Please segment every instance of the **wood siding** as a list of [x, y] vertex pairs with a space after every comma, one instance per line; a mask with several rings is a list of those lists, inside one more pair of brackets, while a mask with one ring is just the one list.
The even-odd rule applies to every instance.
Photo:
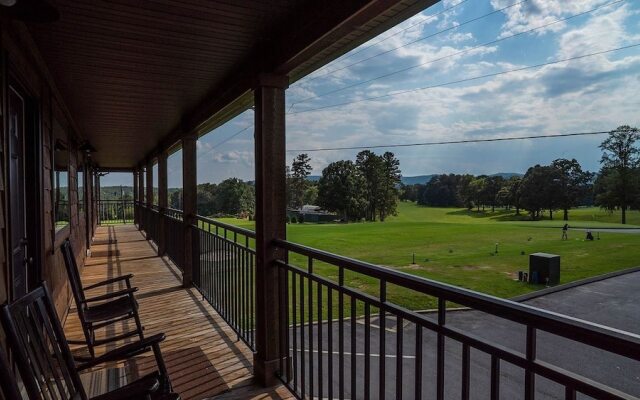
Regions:
[[[39, 129], [41, 133], [42, 180], [40, 185], [41, 203], [40, 209], [33, 210], [33, 204], [27, 204], [26, 213], [39, 213], [42, 225], [41, 248], [31, 250], [39, 253], [42, 261], [41, 277], [48, 282], [53, 294], [56, 307], [60, 316], [65, 316], [71, 300], [65, 268], [59, 245], [67, 236], [71, 240], [76, 254], [79, 266], [83, 266], [87, 247], [85, 230], [84, 214], [78, 213], [78, 196], [76, 188], [78, 165], [84, 162], [84, 155], [78, 151], [78, 146], [83, 140], [79, 133], [74, 129], [75, 125], [26, 27], [21, 23], [0, 18], [0, 40], [2, 51], [6, 58], [7, 69], [0, 69], [2, 94], [0, 112], [0, 135], [3, 144], [0, 156], [0, 304], [7, 302], [9, 290], [8, 240], [5, 224], [7, 216], [5, 185], [7, 161], [5, 155], [7, 142], [4, 132], [8, 123], [5, 121], [7, 77], [9, 69], [36, 102], [39, 115]], [[63, 127], [69, 149], [69, 179], [70, 227], [56, 233], [52, 200], [52, 146], [55, 126]]]

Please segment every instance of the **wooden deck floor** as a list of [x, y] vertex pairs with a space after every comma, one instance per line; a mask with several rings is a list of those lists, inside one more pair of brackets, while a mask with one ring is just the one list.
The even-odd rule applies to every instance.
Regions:
[[[162, 349], [174, 388], [184, 400], [216, 398], [233, 399], [288, 399], [293, 398], [285, 387], [266, 389], [254, 386], [252, 375], [252, 352], [243, 342], [238, 341], [233, 331], [199, 294], [196, 289], [182, 289], [181, 284], [181, 273], [168, 259], [158, 257], [154, 247], [132, 224], [98, 228], [91, 255], [83, 272], [83, 281], [86, 285], [123, 274], [134, 273], [133, 284], [140, 289], [137, 296], [140, 306], [140, 313], [146, 336], [164, 331], [167, 336]], [[146, 354], [121, 365], [113, 365], [83, 376], [87, 390], [93, 394], [101, 393], [108, 387], [119, 386], [132, 377], [156, 368], [152, 354]], [[72, 306], [65, 324], [65, 330], [69, 340], [83, 338], [75, 310]], [[109, 335], [131, 329], [125, 322], [104, 330]], [[113, 346], [102, 346], [99, 353]], [[100, 288], [90, 293], [100, 295]], [[83, 349], [73, 348], [77, 352]]]

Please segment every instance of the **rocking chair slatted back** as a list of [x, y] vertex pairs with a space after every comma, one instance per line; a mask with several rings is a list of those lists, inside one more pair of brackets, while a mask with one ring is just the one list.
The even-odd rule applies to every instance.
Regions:
[[2, 319], [10, 346], [14, 351], [17, 364], [30, 399], [53, 400], [86, 400], [87, 397], [75, 367], [75, 364], [46, 285], [37, 289], [15, 302], [4, 307], [2, 311]]

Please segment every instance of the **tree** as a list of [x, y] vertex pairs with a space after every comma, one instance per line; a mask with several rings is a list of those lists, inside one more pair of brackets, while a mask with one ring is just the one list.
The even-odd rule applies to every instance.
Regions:
[[480, 205], [484, 206], [484, 196], [486, 192], [485, 190], [486, 182], [486, 177], [482, 176], [471, 179], [469, 185], [469, 193], [471, 201], [477, 208], [478, 213], [480, 210]]
[[443, 174], [435, 176], [427, 183], [424, 191], [419, 201], [422, 205], [443, 207], [448, 206], [459, 206], [458, 183], [457, 175], [451, 174]]
[[400, 165], [399, 161], [392, 152], [385, 152], [382, 156], [382, 177], [380, 199], [380, 203], [378, 207], [379, 216], [381, 221], [384, 221], [387, 216], [397, 214], [397, 206], [399, 195], [399, 190], [398, 190], [402, 177], [399, 165]]
[[522, 182], [522, 178], [514, 176], [504, 182], [503, 186], [502, 186], [497, 195], [497, 200], [499, 204], [505, 207], [510, 208], [512, 207], [516, 209], [516, 215], [520, 215], [520, 202], [521, 192], [520, 187]]
[[621, 209], [621, 223], [626, 224], [626, 211], [631, 208], [637, 208], [639, 191], [638, 184], [638, 169], [640, 165], [640, 149], [635, 145], [640, 139], [640, 133], [637, 128], [624, 125], [609, 133], [609, 137], [604, 140], [599, 147], [603, 152], [601, 163], [602, 167], [597, 180], [596, 204], [609, 210]]
[[365, 218], [370, 221], [375, 221], [378, 213], [378, 208], [381, 204], [383, 195], [381, 189], [384, 180], [383, 169], [383, 162], [381, 157], [368, 150], [363, 150], [357, 154], [356, 160], [355, 164], [360, 174], [364, 179], [365, 185], [364, 192], [366, 201]]
[[568, 159], [557, 159], [552, 162], [551, 167], [558, 169], [559, 183], [559, 205], [563, 212], [563, 219], [568, 222], [568, 217], [569, 209], [578, 205], [579, 201], [586, 196], [591, 188], [591, 183], [593, 179], [593, 174], [589, 172], [583, 171], [580, 165], [576, 159], [566, 160]]
[[289, 207], [298, 209], [301, 208], [304, 203], [304, 195], [310, 184], [307, 179], [313, 169], [310, 165], [310, 159], [308, 155], [303, 153], [295, 157], [292, 164], [288, 181], [289, 201]]
[[310, 184], [308, 188], [305, 191], [303, 197], [303, 204], [315, 205], [317, 203], [318, 193], [318, 188], [317, 184]]
[[497, 203], [497, 196], [504, 183], [504, 177], [497, 175], [485, 177], [485, 183], [483, 187], [481, 197], [483, 200], [483, 204], [491, 206], [493, 212], [495, 212], [495, 207]]
[[217, 185], [215, 197], [213, 201], [215, 213], [230, 215], [234, 215], [242, 217], [253, 215], [255, 208], [255, 192], [253, 186], [237, 178], [229, 178]]
[[322, 175], [318, 183], [318, 205], [329, 211], [336, 212], [346, 221], [356, 220], [364, 216], [363, 210], [366, 208], [367, 200], [364, 195], [366, 182], [352, 161], [346, 161], [342, 160], [330, 164], [323, 170]]
[[557, 169], [551, 166], [542, 166], [538, 165], [529, 168], [522, 180], [520, 190], [520, 200], [522, 207], [531, 213], [532, 219], [536, 219], [540, 217], [540, 212], [545, 209], [549, 210], [550, 215], [550, 219], [553, 219], [553, 210], [557, 209], [559, 202], [559, 174]]

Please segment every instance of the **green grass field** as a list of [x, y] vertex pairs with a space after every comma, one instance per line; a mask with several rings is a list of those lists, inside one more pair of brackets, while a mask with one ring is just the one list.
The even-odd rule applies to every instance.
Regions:
[[[584, 232], [569, 231], [569, 241], [561, 241], [562, 214], [557, 212], [554, 216], [555, 220], [529, 221], [517, 219], [512, 212], [501, 210], [483, 213], [458, 209], [421, 207], [411, 203], [400, 203], [398, 215], [384, 222], [337, 224], [290, 224], [287, 228], [288, 240], [354, 258], [389, 267], [412, 274], [506, 298], [541, 289], [541, 286], [522, 283], [515, 280], [518, 270], [528, 271], [528, 255], [537, 251], [561, 255], [561, 284], [572, 281], [640, 265], [640, 235], [604, 232], [599, 233], [600, 240], [584, 241]], [[620, 216], [595, 208], [571, 210], [569, 224], [573, 227], [631, 227], [640, 225], [640, 212], [628, 213], [628, 222], [639, 225], [618, 225]], [[413, 309], [431, 308], [434, 304], [433, 299], [401, 288], [389, 287], [389, 299]], [[377, 281], [361, 275], [345, 274], [345, 284], [373, 294], [377, 293]], [[316, 272], [337, 280], [337, 268], [319, 264], [314, 267]], [[225, 222], [252, 229], [253, 223], [245, 220], [221, 219]], [[292, 257], [291, 262], [306, 267], [306, 259]], [[498, 253], [494, 254], [497, 242]]]

